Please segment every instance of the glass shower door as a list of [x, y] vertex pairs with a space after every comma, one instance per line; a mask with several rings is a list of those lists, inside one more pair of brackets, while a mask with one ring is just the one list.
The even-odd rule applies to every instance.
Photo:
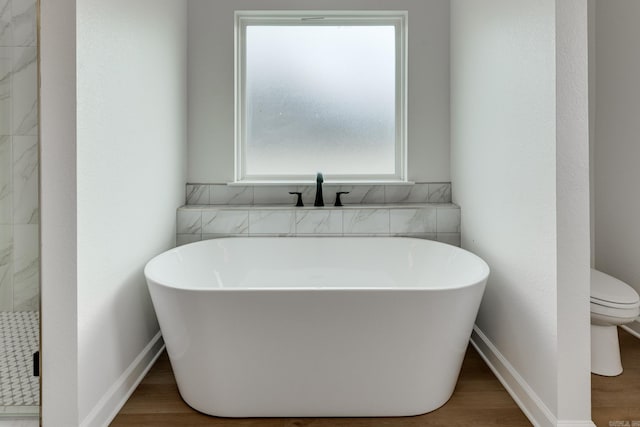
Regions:
[[34, 354], [39, 348], [39, 227], [38, 182], [39, 155], [38, 144], [37, 59], [37, 9], [36, 0], [0, 0], [0, 418], [20, 416], [37, 415], [39, 411], [39, 378], [34, 375]]

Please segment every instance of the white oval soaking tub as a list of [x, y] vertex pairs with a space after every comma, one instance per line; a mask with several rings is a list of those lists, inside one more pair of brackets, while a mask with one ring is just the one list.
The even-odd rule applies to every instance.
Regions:
[[226, 417], [342, 417], [407, 416], [429, 412], [444, 404], [453, 392], [490, 269], [482, 259], [460, 248], [427, 240], [383, 237], [261, 238], [218, 238], [181, 246], [157, 256], [146, 265], [145, 274], [181, 396], [192, 408], [207, 414]]

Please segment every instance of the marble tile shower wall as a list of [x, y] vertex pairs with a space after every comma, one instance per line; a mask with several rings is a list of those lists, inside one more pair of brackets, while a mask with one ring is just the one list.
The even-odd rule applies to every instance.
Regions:
[[38, 309], [39, 253], [38, 161], [37, 65], [36, 0], [0, 0], [0, 311], [29, 311]]
[[[316, 186], [252, 186], [240, 187], [221, 184], [187, 184], [187, 205], [177, 210], [177, 245], [221, 237], [274, 236], [407, 236], [435, 240], [460, 246], [460, 208], [451, 203], [451, 185], [447, 183], [422, 183], [409, 186], [377, 185], [367, 186], [323, 186], [325, 207], [313, 208]], [[294, 207], [296, 196], [289, 195], [289, 191], [301, 191], [305, 207]], [[342, 197], [345, 207], [333, 207], [337, 191], [350, 191]]]

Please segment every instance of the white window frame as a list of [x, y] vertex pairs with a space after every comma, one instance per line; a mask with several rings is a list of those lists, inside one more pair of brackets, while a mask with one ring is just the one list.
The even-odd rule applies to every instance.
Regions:
[[235, 11], [235, 148], [235, 182], [244, 184], [277, 183], [306, 183], [315, 180], [316, 171], [310, 171], [309, 175], [247, 175], [245, 165], [246, 132], [245, 113], [245, 76], [246, 64], [245, 40], [247, 25], [299, 25], [302, 21], [315, 25], [393, 25], [396, 29], [396, 130], [395, 153], [395, 173], [374, 175], [326, 175], [325, 181], [337, 183], [398, 183], [407, 182], [407, 34], [407, 11], [370, 11]]

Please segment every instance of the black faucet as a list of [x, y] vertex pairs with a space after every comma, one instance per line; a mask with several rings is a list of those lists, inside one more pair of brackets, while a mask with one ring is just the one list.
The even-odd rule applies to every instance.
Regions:
[[317, 173], [316, 183], [317, 187], [315, 200], [314, 205], [314, 206], [318, 207], [320, 206], [324, 206], [323, 195], [322, 190], [323, 176], [321, 172]]
[[304, 205], [302, 199], [302, 193], [300, 192], [289, 192], [289, 194], [294, 195], [294, 194], [297, 195], [297, 202], [295, 206], [298, 207], [303, 207]]
[[340, 195], [341, 196], [343, 194], [349, 194], [349, 192], [345, 191], [338, 191], [336, 194], [336, 198], [334, 206], [338, 207], [342, 207], [343, 206]]

